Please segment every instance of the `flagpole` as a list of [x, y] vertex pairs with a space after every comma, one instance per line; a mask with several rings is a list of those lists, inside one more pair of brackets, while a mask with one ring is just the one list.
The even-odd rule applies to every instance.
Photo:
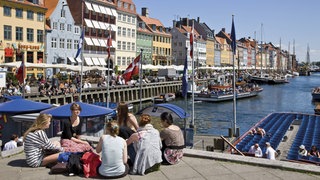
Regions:
[[194, 40], [193, 42], [194, 34], [194, 22], [192, 19], [192, 58], [191, 56], [192, 60], [192, 117], [191, 124], [193, 128], [194, 126], [194, 116], [195, 118], [194, 111], [194, 78], [195, 74], [194, 67], [195, 69], [194, 64]]
[[142, 64], [143, 60], [142, 56], [143, 52], [143, 49], [141, 49], [140, 58], [140, 63], [139, 78], [139, 83], [140, 87], [139, 94], [140, 98], [139, 111], [142, 110]]
[[[80, 88], [79, 97], [78, 101], [81, 102], [83, 101], [81, 100], [82, 94], [82, 89], [83, 73], [83, 67], [84, 61], [82, 47], [83, 49], [82, 45], [83, 47], [83, 40], [82, 38], [81, 51], [80, 49], [81, 53], [80, 55], [81, 59], [81, 67], [80, 74], [81, 72], [80, 77]], [[83, 37], [84, 39], [84, 35], [83, 20], [83, 0], [81, 2], [82, 13], [81, 14], [81, 28]], [[81, 41], [81, 36], [80, 39], [79, 41]], [[77, 45], [80, 46], [80, 45], [81, 44]]]
[[[108, 47], [106, 48], [109, 48], [108, 52], [107, 65], [108, 70], [106, 71], [108, 72], [107, 77], [107, 98], [106, 102], [107, 104], [107, 108], [109, 108], [109, 100], [110, 94], [109, 96], [110, 92], [109, 86], [110, 80], [110, 50], [111, 48], [109, 43], [107, 45]], [[109, 36], [108, 38], [111, 38], [111, 25], [109, 25]], [[108, 41], [111, 40], [109, 39], [108, 39]]]
[[232, 55], [233, 59], [233, 135], [237, 135], [236, 128], [236, 123], [237, 119], [236, 115], [237, 111], [236, 106], [236, 95], [237, 97], [236, 90], [236, 86], [235, 69], [235, 61], [236, 49], [237, 49], [235, 33], [234, 20], [234, 15], [232, 15], [232, 20], [231, 37], [231, 41], [232, 39], [231, 45], [233, 56]]

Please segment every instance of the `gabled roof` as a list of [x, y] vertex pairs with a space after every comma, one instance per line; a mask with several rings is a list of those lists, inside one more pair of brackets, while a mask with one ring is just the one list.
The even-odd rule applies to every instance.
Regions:
[[117, 10], [124, 11], [122, 12], [127, 12], [133, 14], [137, 14], [136, 11], [136, 7], [134, 3], [133, 4], [132, 0], [118, 0], [118, 1], [126, 3], [130, 5], [130, 6], [134, 6], [133, 10], [132, 11], [130, 7], [126, 8], [122, 7], [124, 6], [119, 7], [117, 3]]
[[35, 4], [26, 0], [7, 0], [5, 1], [13, 2], [26, 5], [32, 6], [36, 7], [45, 8], [43, 4], [40, 3], [41, 1], [38, 3], [40, 4]]
[[[168, 36], [171, 36], [171, 34], [165, 32], [165, 28], [163, 24], [162, 24], [160, 20], [153, 18], [148, 17], [139, 15], [138, 17], [144, 22], [146, 23], [146, 26], [148, 26], [149, 30], [154, 33], [160, 34]], [[152, 25], [155, 25], [156, 26], [156, 30], [154, 30], [152, 29]], [[162, 27], [162, 33], [160, 30], [159, 32], [159, 27]]]
[[60, 0], [47, 0], [45, 4], [45, 7], [48, 9], [45, 15], [46, 15], [46, 19], [49, 18], [57, 6], [57, 5], [59, 1]]

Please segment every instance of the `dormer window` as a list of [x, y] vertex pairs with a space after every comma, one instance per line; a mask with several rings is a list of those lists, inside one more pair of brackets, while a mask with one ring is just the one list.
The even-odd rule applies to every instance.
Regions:
[[152, 24], [152, 30], [155, 31], [156, 31], [156, 25], [154, 24]]
[[159, 27], [159, 31], [162, 32], [163, 30], [163, 28], [161, 27]]

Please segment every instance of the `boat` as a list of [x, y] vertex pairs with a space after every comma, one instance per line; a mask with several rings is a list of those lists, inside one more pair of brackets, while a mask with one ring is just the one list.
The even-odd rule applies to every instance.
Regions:
[[273, 77], [268, 79], [268, 84], [280, 84], [289, 83], [289, 82], [285, 76], [275, 75], [277, 76], [273, 76]]
[[163, 93], [158, 96], [154, 97], [153, 102], [155, 103], [153, 104], [164, 103], [171, 101], [175, 99], [175, 94], [173, 93]]
[[[216, 102], [228, 101], [233, 100], [234, 97], [232, 89], [231, 91], [225, 90], [219, 89], [221, 90], [208, 92], [209, 91], [199, 93], [195, 93], [194, 98], [195, 101], [199, 101]], [[263, 88], [258, 87], [254, 87], [246, 90], [236, 90], [238, 91], [236, 94], [236, 99], [240, 99], [252, 97], [256, 96], [261, 92], [263, 91]]]
[[315, 87], [317, 88], [313, 88], [312, 91], [312, 96], [313, 100], [320, 100], [320, 87]]
[[249, 76], [250, 81], [255, 83], [262, 84], [268, 83], [268, 82], [270, 79], [269, 74], [262, 74], [259, 76], [255, 75]]

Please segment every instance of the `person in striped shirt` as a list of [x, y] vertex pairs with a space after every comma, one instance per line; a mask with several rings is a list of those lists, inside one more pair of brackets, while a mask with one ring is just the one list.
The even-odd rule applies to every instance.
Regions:
[[[26, 157], [26, 161], [29, 166], [34, 167], [45, 166], [51, 163], [57, 162], [58, 157], [59, 155], [59, 151], [62, 153], [63, 149], [58, 141], [54, 142], [51, 142], [48, 138], [44, 130], [48, 128], [49, 128], [51, 122], [52, 116], [47, 114], [40, 114], [36, 119], [32, 125], [26, 132], [24, 135], [24, 149]], [[56, 153], [49, 155], [45, 155], [45, 150], [57, 150]]]

